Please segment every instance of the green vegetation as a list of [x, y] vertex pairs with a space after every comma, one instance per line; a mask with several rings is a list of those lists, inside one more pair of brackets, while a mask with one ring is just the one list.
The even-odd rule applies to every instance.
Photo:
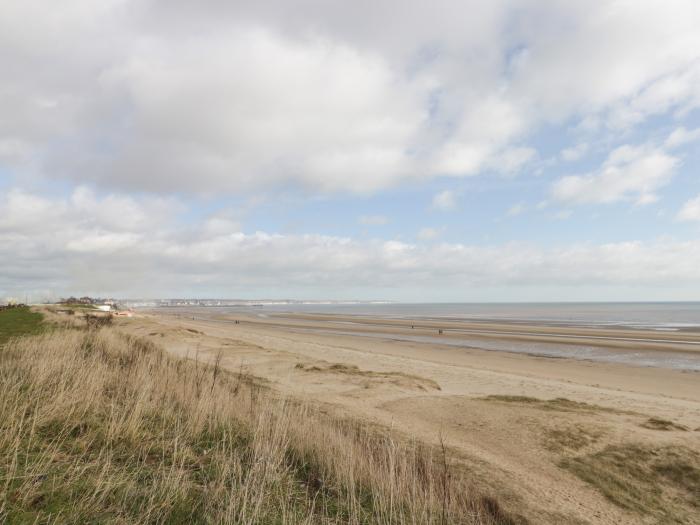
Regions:
[[494, 499], [483, 495], [451, 465], [446, 451], [402, 441], [385, 429], [376, 429], [358, 421], [335, 418], [307, 405], [281, 399], [250, 376], [229, 374], [220, 368], [170, 356], [151, 344], [119, 333], [115, 328], [57, 329], [38, 336], [13, 339], [0, 350], [0, 522], [5, 523], [381, 523], [422, 523], [507, 524], [515, 522]]
[[65, 303], [59, 303], [55, 306], [62, 308], [78, 309], [89, 310], [93, 310], [97, 307], [91, 304], [71, 302], [67, 302]]
[[692, 516], [696, 516], [700, 509], [700, 456], [695, 452], [683, 447], [665, 447], [653, 448], [630, 444], [607, 447], [597, 453], [562, 460], [561, 465], [596, 488], [615, 504], [625, 509], [647, 516], [656, 518], [661, 523], [677, 522], [684, 523]]
[[0, 311], [0, 345], [6, 343], [10, 338], [25, 335], [39, 334], [44, 328], [42, 324], [43, 320], [42, 314], [33, 311], [28, 307], [19, 307], [17, 308], [11, 308]]

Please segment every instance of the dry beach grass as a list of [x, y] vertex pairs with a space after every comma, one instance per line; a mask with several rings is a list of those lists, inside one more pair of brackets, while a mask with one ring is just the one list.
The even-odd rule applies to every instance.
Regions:
[[[243, 370], [263, 380], [270, 389], [351, 421], [369, 421], [381, 428], [391, 428], [391, 435], [403, 441], [410, 438], [440, 449], [442, 442], [450, 454], [453, 475], [465, 473], [473, 485], [494, 495], [502, 507], [535, 523], [567, 524], [596, 523], [614, 524], [665, 523], [700, 523], [694, 497], [700, 490], [695, 480], [700, 468], [700, 394], [698, 373], [676, 370], [514, 354], [430, 343], [399, 341], [384, 335], [369, 336], [357, 318], [348, 317], [346, 325], [318, 320], [291, 327], [287, 318], [234, 314], [240, 323], [214, 312], [193, 309], [189, 316], [157, 311], [116, 322], [117, 329], [152, 340], [174, 356], [196, 358], [235, 372]], [[652, 451], [640, 458], [640, 472], [645, 472], [645, 483], [640, 485], [615, 463], [623, 451]], [[650, 504], [628, 505], [624, 493], [637, 490], [654, 498]], [[358, 337], [345, 327], [342, 334], [329, 332], [337, 327], [357, 326]], [[677, 453], [677, 461], [668, 468], [666, 452]], [[661, 471], [676, 472], [678, 476], [660, 475]], [[596, 483], [613, 477], [612, 485]]]
[[111, 328], [91, 329], [61, 328], [42, 335], [12, 339], [0, 351], [0, 516], [5, 522], [22, 523], [506, 523], [514, 522], [492, 498], [485, 497], [452, 467], [447, 451], [401, 440], [385, 430], [334, 416], [277, 395], [250, 376], [223, 371], [220, 366], [170, 356], [155, 345]]

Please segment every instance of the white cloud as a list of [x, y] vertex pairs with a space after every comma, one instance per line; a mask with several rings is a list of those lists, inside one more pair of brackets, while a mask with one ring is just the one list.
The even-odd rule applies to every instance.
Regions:
[[456, 196], [455, 192], [451, 190], [444, 190], [436, 194], [435, 194], [432, 200], [432, 204], [433, 208], [443, 211], [449, 211], [455, 208], [457, 203]]
[[525, 2], [516, 9], [508, 2], [395, 2], [308, 2], [293, 6], [278, 0], [250, 3], [113, 0], [102, 2], [66, 0], [59, 11], [47, 9], [40, 0], [28, 0], [0, 5], [0, 115], [0, 163], [22, 176], [39, 171], [47, 177], [96, 182], [104, 186], [160, 192], [230, 193], [293, 184], [319, 191], [371, 192], [412, 180], [440, 176], [470, 176], [486, 171], [516, 172], [536, 154], [526, 140], [543, 125], [572, 120], [626, 129], [660, 113], [683, 115], [700, 103], [700, 13], [694, 0], [666, 3], [601, 1], [585, 6], [570, 2]]
[[383, 215], [362, 215], [358, 218], [358, 222], [363, 225], [369, 225], [367, 226], [378, 225], [384, 225], [388, 223], [388, 218]]
[[[605, 244], [573, 243], [548, 249], [525, 243], [485, 245], [457, 243], [411, 243], [378, 240], [364, 241], [342, 237], [318, 235], [289, 235], [209, 229], [206, 218], [183, 231], [175, 220], [161, 221], [157, 213], [151, 217], [148, 201], [134, 201], [135, 211], [151, 222], [122, 225], [110, 219], [88, 219], [72, 204], [74, 197], [49, 199], [22, 192], [11, 192], [0, 199], [0, 257], [4, 262], [0, 280], [0, 296], [22, 294], [29, 281], [35, 289], [54, 290], [56, 294], [85, 292], [139, 296], [160, 295], [254, 295], [263, 290], [276, 290], [280, 296], [300, 291], [316, 297], [346, 295], [420, 297], [434, 299], [444, 296], [469, 298], [478, 289], [504, 285], [514, 290], [554, 286], [577, 287], [663, 286], [665, 290], [681, 289], [698, 294], [700, 241], [674, 241], [626, 242]], [[98, 206], [114, 197], [93, 197], [82, 196], [83, 203]]]
[[428, 241], [433, 240], [441, 236], [444, 231], [444, 227], [442, 228], [423, 227], [418, 231], [416, 236], [420, 240]]
[[567, 220], [572, 216], [573, 212], [574, 211], [567, 209], [563, 209], [565, 210], [560, 210], [555, 213], [554, 212], [553, 218], [556, 220]]
[[665, 4], [653, 2], [597, 2], [593, 5], [563, 2], [526, 10], [520, 27], [523, 49], [516, 63], [515, 92], [530, 94], [537, 111], [554, 119], [562, 119], [577, 113], [584, 118], [598, 114], [610, 125], [627, 126], [635, 124], [651, 115], [677, 108], [687, 108], [698, 104], [698, 56], [700, 52], [700, 34], [695, 30], [700, 14], [697, 4], [691, 0], [683, 0]]
[[[79, 186], [67, 198], [51, 198], [37, 195], [16, 189], [0, 194], [0, 233], [11, 238], [15, 235], [24, 236], [29, 240], [34, 236], [39, 240], [46, 231], [50, 235], [54, 228], [58, 229], [69, 224], [76, 236], [70, 238], [74, 248], [77, 240], [83, 238], [101, 239], [101, 243], [108, 236], [113, 239], [131, 239], [136, 241], [149, 231], [157, 231], [172, 223], [174, 218], [184, 209], [176, 201], [169, 199], [147, 198], [137, 199], [128, 196], [111, 194], [99, 198], [94, 192]], [[53, 241], [58, 242], [59, 236]]]
[[[673, 150], [700, 138], [698, 130], [683, 127], [700, 101], [700, 6], [695, 0], [562, 2], [452, 1], [316, 2], [185, 0], [65, 0], [59, 9], [48, 9], [42, 0], [0, 2], [0, 183], [0, 289], [10, 290], [32, 281], [56, 286], [139, 291], [250, 289], [290, 287], [376, 286], [437, 287], [544, 284], [587, 285], [697, 283], [697, 244], [671, 241], [606, 245], [577, 245], [547, 249], [524, 245], [476, 246], [434, 242], [441, 231], [426, 228], [416, 233], [417, 244], [311, 235], [283, 235], [243, 230], [243, 210], [200, 218], [198, 213], [186, 214], [179, 200], [152, 196], [206, 194], [243, 201], [260, 191], [273, 201], [286, 191], [369, 193], [403, 185], [421, 188], [428, 178], [516, 174], [538, 158], [534, 147], [555, 133], [570, 134], [573, 144], [552, 159], [540, 160], [537, 167], [547, 174], [556, 160], [576, 161], [588, 152], [647, 133], [656, 135], [655, 123], [674, 121], [678, 127], [662, 145], [623, 146], [611, 152], [598, 169], [558, 179], [538, 208], [565, 220], [577, 204], [627, 201], [643, 204], [655, 201], [680, 164], [681, 153]], [[11, 180], [29, 187], [76, 188], [62, 198], [16, 190], [4, 191]], [[459, 193], [447, 190], [432, 197], [434, 210], [456, 209]], [[696, 220], [695, 198], [677, 214], [680, 220]], [[360, 223], [381, 224], [380, 216], [367, 216]]]
[[564, 149], [561, 153], [561, 157], [564, 161], [571, 162], [576, 161], [583, 157], [590, 147], [585, 141], [574, 146]]
[[671, 133], [665, 142], [665, 147], [669, 149], [675, 148], [695, 141], [700, 140], [700, 127], [692, 130], [688, 130], [684, 127], [679, 127]]
[[207, 218], [202, 225], [202, 231], [207, 238], [209, 237], [221, 235], [233, 234], [242, 231], [241, 223], [228, 214], [220, 214]]
[[673, 71], [650, 83], [626, 103], [622, 103], [611, 112], [610, 122], [613, 127], [628, 128], [641, 122], [651, 115], [668, 112], [672, 108], [676, 108], [678, 112], [683, 113], [700, 106], [700, 65], [695, 63], [689, 65], [687, 69]]
[[506, 174], [515, 174], [536, 157], [537, 153], [534, 148], [524, 147], [513, 147], [505, 150], [492, 161], [493, 167], [496, 171]]
[[678, 220], [685, 221], [700, 221], [700, 194], [696, 198], [688, 200], [683, 206], [679, 212], [677, 216]]
[[523, 202], [519, 202], [510, 207], [507, 211], [506, 215], [510, 217], [514, 217], [519, 215], [526, 211], [527, 209], [527, 205]]
[[598, 171], [582, 175], [565, 176], [554, 183], [551, 193], [553, 198], [559, 201], [579, 204], [596, 203], [611, 203], [623, 200], [635, 200], [639, 205], [655, 201], [657, 197], [656, 192], [662, 187], [669, 183], [679, 163], [678, 159], [669, 155], [660, 149], [647, 146], [633, 146], [625, 145], [613, 150]]
[[105, 177], [118, 177], [137, 187], [145, 177], [154, 189], [166, 188], [174, 182], [192, 191], [233, 190], [278, 184], [291, 180], [326, 192], [341, 189], [362, 192], [383, 188], [412, 173], [406, 153], [426, 117], [421, 103], [422, 88], [409, 82], [401, 82], [381, 56], [322, 39], [295, 41], [266, 31], [250, 30], [193, 45], [176, 43], [139, 50], [138, 55], [104, 75], [111, 92], [127, 97], [136, 110], [119, 137], [107, 137], [119, 141], [118, 161], [115, 165], [113, 155], [89, 159], [86, 168]]

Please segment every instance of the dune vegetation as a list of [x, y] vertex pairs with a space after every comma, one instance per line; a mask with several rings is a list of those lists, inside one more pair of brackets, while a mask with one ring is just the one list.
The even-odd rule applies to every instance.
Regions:
[[562, 460], [561, 465], [599, 490], [611, 501], [620, 507], [646, 517], [647, 522], [664, 523], [696, 523], [700, 506], [700, 454], [685, 447], [656, 446], [652, 447], [629, 443], [621, 445], [610, 445], [596, 452]]
[[346, 420], [275, 394], [252, 377], [223, 371], [221, 367], [175, 358], [149, 342], [122, 334], [115, 327], [66, 327], [6, 340], [0, 347], [0, 521], [11, 523], [444, 523], [493, 524], [522, 522], [503, 511], [496, 500], [486, 496], [451, 464], [448, 450], [428, 447], [358, 421]]
[[29, 307], [23, 306], [22, 307], [10, 308], [0, 311], [0, 345], [6, 342], [13, 337], [40, 333], [44, 328], [43, 317], [41, 313], [31, 311]]

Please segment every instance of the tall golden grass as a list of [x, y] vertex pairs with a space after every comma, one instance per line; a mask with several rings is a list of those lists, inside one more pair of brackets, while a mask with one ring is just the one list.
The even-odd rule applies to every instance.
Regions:
[[150, 343], [124, 335], [112, 328], [81, 330], [63, 328], [38, 336], [15, 339], [0, 349], [0, 521], [38, 523], [454, 523], [483, 524], [514, 523], [492, 498], [484, 497], [454, 470], [445, 451], [402, 440], [388, 432], [325, 414], [310, 406], [279, 397], [249, 376], [224, 372], [221, 368], [172, 357]]

